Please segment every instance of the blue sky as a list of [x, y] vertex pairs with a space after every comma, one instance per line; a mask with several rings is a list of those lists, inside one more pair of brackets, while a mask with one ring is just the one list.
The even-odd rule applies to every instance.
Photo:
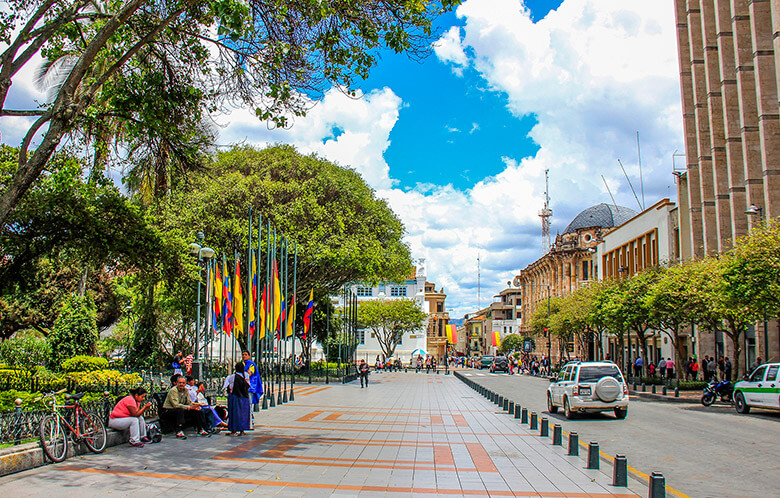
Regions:
[[[617, 160], [621, 159], [635, 188], [640, 189], [635, 133], [640, 132], [646, 206], [664, 197], [676, 198], [671, 153], [684, 150], [673, 0], [464, 0], [457, 10], [437, 19], [438, 32], [430, 56], [421, 63], [386, 52], [368, 79], [356, 85], [362, 96], [356, 100], [332, 89], [288, 130], [270, 130], [247, 108], [212, 116], [218, 128], [220, 145], [243, 142], [259, 146], [279, 142], [292, 144], [305, 153], [314, 153], [360, 172], [381, 198], [385, 198], [406, 226], [406, 239], [415, 258], [425, 258], [428, 278], [447, 293], [447, 306], [458, 317], [488, 303], [519, 271], [542, 255], [540, 220], [537, 214], [543, 203], [544, 171], [549, 170], [553, 233], [560, 231], [584, 208], [610, 200], [604, 181], [620, 205], [638, 208]], [[8, 101], [20, 104], [46, 98], [32, 83], [33, 66], [16, 77]], [[3, 143], [18, 145], [30, 121], [23, 118], [3, 118], [0, 122]], [[477, 280], [477, 257], [482, 278]]]

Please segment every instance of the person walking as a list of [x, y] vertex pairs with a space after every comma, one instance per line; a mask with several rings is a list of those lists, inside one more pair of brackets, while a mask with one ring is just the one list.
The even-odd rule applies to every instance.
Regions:
[[668, 379], [672, 379], [674, 375], [675, 362], [670, 358], [672, 357], [668, 357], [666, 363], [666, 367], [667, 377]]
[[361, 359], [358, 368], [359, 377], [360, 377], [361, 388], [364, 388], [364, 382], [367, 389], [368, 385], [369, 365], [365, 361]]
[[666, 371], [666, 361], [662, 356], [658, 363], [657, 367], [659, 375], [662, 379], [665, 377]]
[[717, 381], [717, 365], [716, 361], [714, 357], [712, 357], [709, 362], [707, 367], [708, 373], [710, 380], [713, 380]]
[[708, 367], [709, 361], [709, 357], [710, 356], [706, 355], [705, 356], [701, 362], [701, 368], [704, 382], [709, 382], [709, 372]]
[[732, 381], [732, 364], [729, 358], [727, 356], [724, 361], [724, 379], [728, 381]]
[[693, 381], [696, 381], [698, 376], [699, 366], [698, 362], [694, 359], [691, 364], [691, 376]]

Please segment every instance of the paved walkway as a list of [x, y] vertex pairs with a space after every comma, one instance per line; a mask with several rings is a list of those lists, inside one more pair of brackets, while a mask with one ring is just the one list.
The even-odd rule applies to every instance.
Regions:
[[255, 414], [255, 430], [242, 438], [190, 436], [188, 440], [165, 439], [162, 443], [139, 448], [124, 446], [111, 448], [101, 455], [88, 455], [0, 479], [0, 496], [114, 495], [207, 496], [269, 495], [288, 496], [420, 496], [424, 495], [574, 497], [637, 496], [627, 489], [612, 487], [606, 474], [585, 468], [582, 458], [565, 456], [565, 451], [505, 414], [453, 376], [407, 373], [371, 374], [371, 387], [362, 390], [357, 382], [346, 385], [301, 385], [293, 402]]

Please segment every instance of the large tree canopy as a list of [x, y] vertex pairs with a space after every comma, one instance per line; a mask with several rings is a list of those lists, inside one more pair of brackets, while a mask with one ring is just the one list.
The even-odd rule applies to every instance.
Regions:
[[202, 173], [191, 176], [189, 187], [174, 192], [156, 206], [155, 217], [160, 227], [166, 232], [193, 239], [198, 230], [206, 235], [205, 243], [230, 259], [235, 251], [245, 255], [247, 244], [247, 218], [250, 206], [261, 216], [264, 226], [268, 222], [298, 247], [298, 288], [307, 290], [312, 288], [325, 289], [335, 292], [346, 283], [356, 281], [401, 280], [408, 274], [411, 264], [409, 249], [402, 241], [403, 226], [384, 200], [379, 199], [358, 173], [313, 156], [303, 156], [289, 146], [275, 146], [260, 151], [246, 146], [217, 154], [214, 164]]
[[422, 328], [427, 316], [413, 299], [395, 299], [393, 300], [372, 300], [359, 303], [358, 310], [358, 323], [360, 327], [369, 329], [375, 336], [382, 350], [385, 357], [392, 357], [396, 347], [402, 340], [405, 334]]
[[[459, 0], [365, 0], [357, 2], [325, 2], [318, 0], [72, 0], [8, 0], [0, 16], [0, 39], [5, 46], [0, 58], [0, 116], [28, 116], [36, 118], [20, 145], [19, 167], [0, 199], [0, 224], [4, 224], [24, 193], [42, 172], [64, 136], [78, 128], [90, 129], [100, 143], [121, 130], [105, 130], [107, 119], [114, 125], [139, 126], [136, 139], [148, 132], [150, 140], [142, 140], [152, 164], [165, 164], [155, 159], [178, 157], [183, 165], [198, 141], [191, 124], [200, 120], [200, 112], [238, 106], [254, 108], [258, 118], [286, 127], [291, 116], [304, 114], [311, 101], [330, 87], [350, 89], [355, 78], [365, 78], [375, 63], [378, 49], [384, 46], [399, 52], [418, 54], [428, 50], [434, 16], [455, 6]], [[10, 109], [5, 102], [13, 79], [40, 51], [54, 67], [57, 77], [50, 101], [35, 109]], [[28, 155], [34, 135], [40, 130], [45, 130], [41, 143]], [[191, 111], [182, 114], [173, 103]], [[95, 151], [104, 155], [104, 143]], [[140, 106], [136, 95], [144, 95]]]

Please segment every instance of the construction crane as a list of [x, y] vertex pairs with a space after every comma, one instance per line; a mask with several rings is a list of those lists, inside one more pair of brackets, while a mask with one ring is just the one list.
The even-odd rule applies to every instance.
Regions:
[[543, 252], [545, 253], [549, 251], [551, 246], [550, 239], [551, 217], [553, 213], [549, 206], [550, 202], [549, 193], [548, 177], [549, 169], [545, 169], [545, 197], [543, 209], [538, 212], [539, 216], [542, 220], [542, 238]]

